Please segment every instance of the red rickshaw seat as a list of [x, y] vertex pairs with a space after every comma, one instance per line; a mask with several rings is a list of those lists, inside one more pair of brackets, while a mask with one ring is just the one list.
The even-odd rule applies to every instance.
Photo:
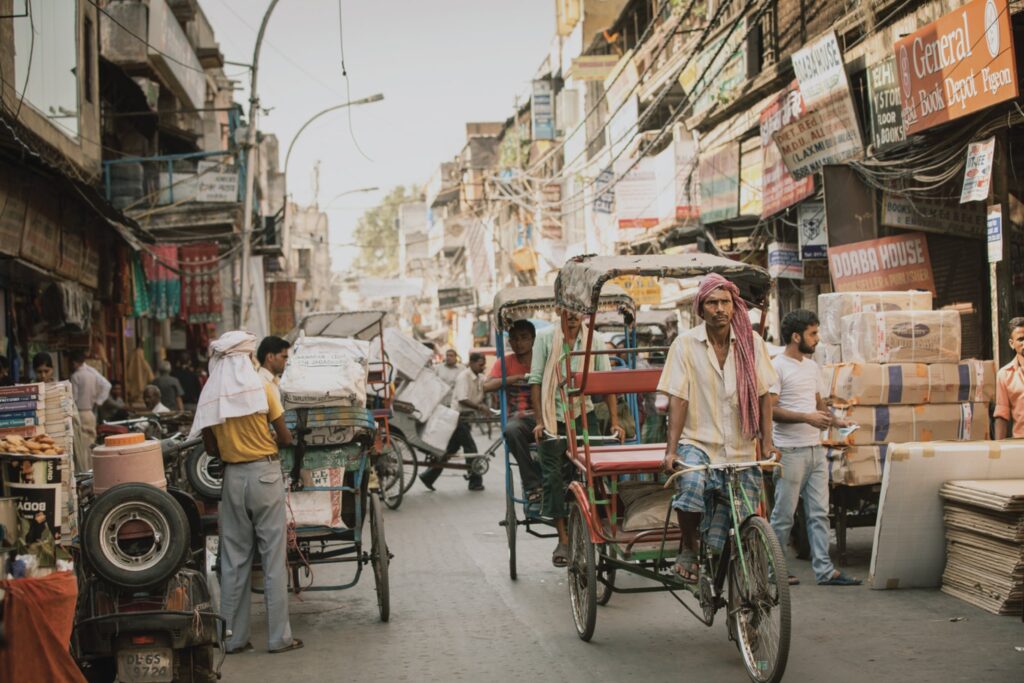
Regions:
[[[658, 473], [662, 470], [664, 459], [665, 444], [637, 444], [602, 446], [590, 446], [590, 457], [591, 467], [594, 474]], [[585, 467], [586, 461], [586, 455], [582, 445], [576, 450], [574, 459], [578, 466]]]

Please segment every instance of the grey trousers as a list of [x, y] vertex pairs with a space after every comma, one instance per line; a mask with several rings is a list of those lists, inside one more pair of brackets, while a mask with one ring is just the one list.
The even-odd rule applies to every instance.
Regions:
[[289, 618], [286, 554], [286, 512], [285, 487], [280, 463], [263, 460], [257, 462], [225, 465], [219, 516], [220, 525], [221, 613], [230, 636], [226, 637], [226, 646], [229, 651], [244, 647], [251, 635], [251, 572], [254, 553], [259, 550], [264, 578], [265, 600], [268, 623], [268, 649], [278, 649], [292, 644], [292, 635]]

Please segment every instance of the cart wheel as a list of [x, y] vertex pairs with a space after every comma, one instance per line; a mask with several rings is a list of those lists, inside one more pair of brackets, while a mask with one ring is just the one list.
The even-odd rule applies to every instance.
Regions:
[[404, 469], [400, 452], [397, 448], [396, 437], [391, 437], [391, 443], [390, 448], [384, 449], [377, 460], [378, 483], [384, 504], [391, 510], [396, 510], [400, 507], [404, 492]]
[[392, 431], [390, 435], [391, 447], [394, 452], [399, 456], [403, 465], [402, 486], [402, 493], [406, 494], [415, 482], [419, 466], [416, 452], [408, 443], [404, 437]]
[[506, 507], [505, 526], [507, 538], [509, 565], [509, 574], [512, 581], [517, 580], [516, 540], [517, 532], [517, 521], [515, 507], [515, 503], [511, 495], [506, 494]]
[[370, 556], [373, 569], [378, 606], [381, 620], [386, 623], [389, 619], [389, 564], [390, 556], [385, 537], [383, 521], [383, 512], [380, 499], [376, 496], [370, 495], [369, 502], [371, 545]]
[[730, 634], [735, 638], [750, 679], [756, 683], [777, 683], [782, 679], [788, 659], [791, 619], [788, 574], [782, 549], [768, 522], [760, 517], [752, 517], [741, 525], [738, 542], [744, 561], [740, 562], [739, 553], [735, 555], [729, 565], [729, 587], [728, 606]]
[[[606, 606], [612, 597], [616, 574], [616, 568], [611, 565], [604, 569], [598, 570], [599, 582], [597, 604], [600, 606]], [[600, 555], [604, 556], [604, 545], [600, 545], [598, 551]]]
[[595, 548], [581, 510], [578, 504], [574, 503], [570, 512], [568, 581], [573, 618], [579, 637], [585, 641], [590, 641], [594, 632], [596, 623], [597, 589]]

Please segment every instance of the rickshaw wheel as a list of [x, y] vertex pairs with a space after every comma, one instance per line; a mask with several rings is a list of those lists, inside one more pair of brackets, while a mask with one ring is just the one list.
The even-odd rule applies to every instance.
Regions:
[[403, 495], [410, 489], [415, 481], [418, 470], [418, 463], [415, 451], [408, 443], [403, 436], [399, 435], [396, 431], [392, 430], [390, 434], [391, 449], [398, 455], [401, 461], [403, 469], [401, 491]]
[[402, 461], [402, 453], [399, 449], [398, 440], [401, 437], [391, 436], [390, 441], [390, 447], [382, 450], [377, 462], [379, 488], [385, 505], [392, 510], [397, 510], [401, 505], [405, 489], [404, 480], [404, 467]]
[[509, 565], [509, 573], [511, 581], [517, 580], [516, 538], [517, 534], [517, 520], [515, 508], [515, 503], [511, 495], [506, 494], [506, 507], [505, 526], [507, 538]]
[[369, 495], [369, 502], [371, 546], [370, 555], [373, 570], [377, 600], [381, 621], [385, 622], [389, 621], [389, 579], [388, 574], [390, 556], [384, 533], [382, 503], [377, 495]]
[[570, 512], [568, 581], [573, 618], [579, 637], [586, 642], [592, 638], [596, 624], [597, 590], [595, 546], [591, 539], [581, 510], [578, 504], [574, 503]]
[[782, 679], [788, 659], [791, 619], [788, 574], [782, 548], [765, 518], [755, 516], [742, 523], [737, 542], [741, 544], [747, 569], [745, 574], [737, 556], [730, 562], [729, 573], [728, 617], [730, 634], [735, 639], [749, 677], [756, 683], [777, 683]]
[[[607, 568], [599, 570], [598, 575], [604, 580], [599, 582], [597, 601], [597, 605], [602, 606], [606, 606], [612, 597], [616, 574], [616, 567], [609, 565]], [[598, 553], [603, 557], [605, 553], [603, 545], [599, 547]]]

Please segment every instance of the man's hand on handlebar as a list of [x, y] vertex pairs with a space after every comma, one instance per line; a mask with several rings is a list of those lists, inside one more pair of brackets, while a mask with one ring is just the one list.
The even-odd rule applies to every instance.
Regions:
[[679, 457], [675, 451], [675, 449], [671, 449], [666, 451], [664, 458], [663, 467], [665, 471], [671, 472], [674, 470], [674, 466], [677, 459]]
[[620, 443], [624, 443], [626, 433], [623, 427], [617, 423], [613, 422], [610, 427], [611, 435], [615, 437]]

